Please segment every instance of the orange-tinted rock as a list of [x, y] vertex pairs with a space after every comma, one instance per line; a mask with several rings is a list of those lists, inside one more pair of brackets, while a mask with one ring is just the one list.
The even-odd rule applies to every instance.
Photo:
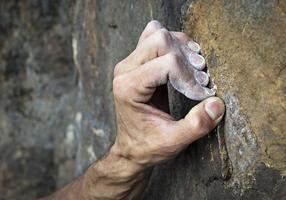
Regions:
[[188, 11], [188, 17], [185, 27], [186, 32], [193, 36], [201, 45], [203, 53], [206, 57], [208, 66], [213, 79], [218, 88], [218, 95], [225, 99], [227, 106], [227, 112], [224, 132], [227, 142], [227, 149], [234, 167], [234, 173], [253, 173], [253, 167], [258, 162], [263, 162], [268, 166], [278, 170], [284, 175], [286, 175], [286, 84], [286, 40], [285, 36], [286, 32], [286, 17], [284, 5], [278, 1], [269, 2], [255, 1], [240, 3], [217, 1], [198, 1], [191, 4]]

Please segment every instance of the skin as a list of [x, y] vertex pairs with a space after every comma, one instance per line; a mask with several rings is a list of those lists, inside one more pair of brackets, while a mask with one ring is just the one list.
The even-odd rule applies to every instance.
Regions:
[[[210, 89], [204, 87], [206, 80], [201, 86], [196, 80], [193, 73], [203, 69], [202, 65], [198, 69], [188, 61], [190, 54], [198, 56], [198, 46], [192, 43], [195, 47], [194, 51], [188, 46], [189, 42], [194, 42], [183, 33], [167, 31], [158, 21], [151, 21], [146, 27], [141, 36], [135, 50], [126, 58], [116, 65], [114, 72], [113, 90], [116, 110], [117, 124], [117, 136], [115, 142], [108, 153], [100, 160], [90, 166], [83, 175], [67, 186], [50, 196], [42, 199], [80, 199], [137, 199], [147, 185], [154, 166], [158, 164], [173, 158], [191, 143], [209, 133], [221, 120], [225, 110], [223, 102], [218, 97], [210, 97]], [[168, 112], [168, 101], [165, 84], [169, 81], [176, 87], [183, 87], [183, 90], [194, 90], [188, 93], [194, 95], [196, 99], [206, 99], [191, 110], [183, 119], [176, 121]]]

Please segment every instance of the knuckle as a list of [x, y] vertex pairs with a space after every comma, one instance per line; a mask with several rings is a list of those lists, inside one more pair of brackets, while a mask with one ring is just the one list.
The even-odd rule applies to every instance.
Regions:
[[178, 33], [180, 38], [186, 41], [189, 41], [190, 39], [190, 38], [186, 33], [180, 32]]
[[122, 65], [123, 61], [121, 61], [115, 65], [114, 70], [114, 77], [118, 75], [119, 75], [119, 74], [122, 70], [123, 63]]
[[169, 31], [163, 28], [161, 30], [160, 28], [157, 32], [156, 30], [156, 37], [158, 38], [156, 38], [160, 45], [164, 47], [169, 47], [171, 45], [172, 41], [172, 37]]
[[125, 78], [121, 75], [122, 76], [116, 76], [113, 80], [113, 93], [115, 98], [117, 99], [121, 99], [121, 100], [125, 98], [124, 89], [124, 82]]
[[211, 124], [210, 120], [206, 117], [200, 116], [196, 116], [198, 117], [193, 117], [192, 120], [192, 127], [193, 133], [201, 137], [202, 136], [203, 136], [209, 132], [211, 128]]
[[153, 20], [149, 22], [148, 23], [146, 27], [148, 29], [155, 30], [161, 28], [162, 28], [162, 26], [160, 22], [156, 20]]
[[200, 117], [195, 117], [192, 119], [192, 123], [193, 131], [197, 133], [201, 131], [202, 127], [204, 127], [204, 123], [202, 118]]
[[116, 66], [115, 64], [114, 71], [114, 77], [115, 77], [119, 74], [120, 70], [120, 66], [117, 64]]
[[183, 38], [184, 37], [186, 39], [190, 39], [189, 36], [185, 33], [184, 32], [180, 32]]
[[137, 85], [138, 85], [136, 81], [129, 76], [131, 75], [123, 73], [117, 76], [113, 79], [113, 93], [115, 100], [122, 102], [128, 103], [129, 105], [132, 101], [132, 97], [134, 96], [134, 90], [136, 90]]
[[176, 67], [177, 67], [183, 64], [183, 59], [181, 54], [176, 52], [171, 52], [170, 54], [169, 52], [168, 58], [168, 62], [169, 62], [171, 66]]

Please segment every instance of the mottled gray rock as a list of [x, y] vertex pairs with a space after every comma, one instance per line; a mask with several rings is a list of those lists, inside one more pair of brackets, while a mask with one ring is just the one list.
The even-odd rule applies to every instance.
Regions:
[[[72, 57], [70, 7], [73, 1], [57, 1], [47, 0], [37, 1], [33, 0], [25, 1], [0, 1], [0, 153], [0, 199], [34, 199], [39, 196], [49, 193], [55, 189], [57, 185], [71, 180], [74, 175], [73, 150], [68, 150], [68, 147], [63, 150], [60, 149], [65, 137], [69, 123], [73, 123], [76, 110], [78, 76], [73, 63]], [[72, 151], [67, 154], [63, 151]]]

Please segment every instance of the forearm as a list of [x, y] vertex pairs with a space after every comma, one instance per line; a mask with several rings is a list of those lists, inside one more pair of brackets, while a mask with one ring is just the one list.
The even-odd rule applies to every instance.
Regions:
[[45, 200], [70, 199], [88, 199], [133, 199], [141, 193], [148, 181], [151, 169], [144, 169], [140, 166], [134, 163], [127, 159], [115, 154], [111, 151], [107, 156], [97, 162], [93, 164], [86, 170], [84, 174], [74, 181], [57, 192], [41, 200]]
[[88, 178], [86, 188], [88, 188], [89, 194], [90, 199], [134, 199], [131, 197], [137, 196], [141, 191], [141, 185], [144, 184], [149, 177], [151, 170], [137, 164], [125, 158], [113, 151], [113, 147], [108, 155], [98, 162], [89, 168], [89, 173], [96, 177], [93, 179]]

